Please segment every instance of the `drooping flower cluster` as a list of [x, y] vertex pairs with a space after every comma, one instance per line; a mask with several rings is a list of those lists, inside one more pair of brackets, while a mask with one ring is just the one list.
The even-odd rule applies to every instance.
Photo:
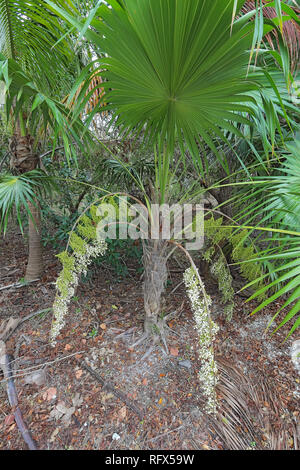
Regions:
[[204, 284], [195, 271], [195, 268], [191, 267], [184, 272], [184, 281], [191, 304], [194, 315], [197, 330], [199, 337], [199, 349], [198, 353], [202, 363], [198, 375], [200, 381], [202, 386], [203, 393], [207, 399], [205, 410], [210, 414], [216, 414], [217, 401], [215, 388], [217, 380], [217, 366], [214, 359], [213, 342], [219, 328], [211, 319], [210, 312], [211, 299], [206, 293]]
[[224, 315], [229, 322], [232, 319], [234, 307], [234, 290], [232, 286], [232, 277], [226, 262], [226, 258], [222, 253], [213, 263], [210, 268], [211, 275], [218, 281], [218, 286], [219, 290], [222, 294], [222, 301], [225, 305], [224, 310]]
[[[211, 218], [205, 218], [204, 229], [207, 247], [203, 253], [203, 259], [209, 263], [222, 251], [221, 247], [225, 241], [227, 247], [228, 241], [232, 248], [231, 254], [232, 258], [239, 266], [240, 271], [243, 277], [250, 282], [256, 281], [254, 285], [257, 290], [264, 286], [263, 273], [261, 263], [257, 262], [257, 252], [255, 244], [249, 236], [251, 232], [248, 229], [238, 230], [238, 227], [231, 226], [224, 223], [223, 217], [215, 218], [212, 215]], [[212, 268], [212, 274], [218, 281], [220, 290], [223, 296], [223, 304], [227, 303], [224, 309], [224, 313], [229, 321], [232, 317], [234, 304], [234, 293], [232, 287], [232, 278], [223, 253], [221, 257], [217, 257], [217, 261]], [[257, 298], [263, 300], [266, 295], [263, 293]]]
[[68, 312], [68, 305], [73, 297], [81, 275], [86, 275], [88, 267], [91, 263], [93, 259], [99, 256], [103, 256], [108, 247], [105, 241], [97, 239], [95, 224], [89, 217], [84, 216], [77, 228], [81, 236], [73, 231], [70, 237], [69, 242], [73, 251], [70, 255], [67, 250], [57, 255], [63, 266], [63, 268], [58, 277], [56, 283], [56, 297], [53, 306], [53, 318], [50, 336], [51, 345], [54, 346], [58, 335], [65, 324], [65, 318]]

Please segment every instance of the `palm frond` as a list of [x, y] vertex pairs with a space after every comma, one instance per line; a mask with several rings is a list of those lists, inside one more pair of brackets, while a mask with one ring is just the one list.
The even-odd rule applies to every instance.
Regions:
[[[200, 139], [219, 155], [213, 141], [213, 135], [225, 138], [220, 129], [234, 130], [236, 122], [247, 121], [241, 116], [240, 111], [251, 112], [245, 103], [248, 92], [256, 86], [246, 80], [247, 52], [251, 39], [251, 29], [248, 25], [244, 27], [235, 26], [230, 34], [233, 1], [217, 1], [213, 3], [204, 0], [193, 2], [155, 1], [144, 0], [140, 2], [130, 0], [125, 2], [125, 10], [103, 8], [103, 47], [109, 57], [102, 60], [101, 66], [108, 70], [102, 75], [107, 81], [103, 84], [107, 89], [107, 100], [117, 125], [125, 132], [143, 129], [150, 140], [159, 137], [162, 143], [166, 142], [172, 153], [176, 137], [186, 143], [198, 164], [199, 149], [194, 140]], [[126, 45], [122, 49], [116, 45], [121, 41]]]
[[[262, 12], [263, 18], [271, 20], [278, 19], [280, 28], [282, 31], [282, 35], [289, 51], [292, 72], [296, 72], [299, 68], [300, 58], [300, 24], [299, 19], [300, 9], [293, 5], [288, 5], [284, 2], [276, 2], [268, 0], [262, 0], [263, 7]], [[265, 35], [264, 40], [273, 50], [275, 49], [280, 50], [280, 39], [279, 32], [275, 30]], [[259, 2], [254, 0], [247, 0], [241, 10], [243, 14], [254, 12], [254, 15]]]
[[47, 10], [46, 5], [42, 2], [35, 0], [29, 2], [25, 0], [0, 0], [0, 52], [7, 58], [15, 59], [20, 65], [24, 72], [32, 76], [35, 83], [46, 91], [55, 89], [58, 91], [67, 76], [66, 72], [70, 67], [70, 63], [74, 62], [74, 53], [71, 41], [68, 36], [64, 37], [66, 29], [63, 23], [59, 21], [57, 17]]
[[171, 154], [176, 140], [186, 144], [200, 170], [202, 163], [199, 158], [199, 145], [210, 147], [218, 156], [222, 164], [226, 167], [225, 157], [216, 147], [212, 138], [216, 135], [225, 141], [224, 129], [239, 134], [236, 123], [249, 123], [241, 113], [252, 113], [247, 103], [253, 101], [249, 92], [259, 87], [252, 81], [246, 79], [249, 51], [254, 25], [240, 21], [232, 25], [232, 12], [235, 4], [238, 12], [244, 2], [231, 0], [180, 2], [173, 0], [140, 0], [125, 0], [122, 5], [112, 0], [109, 7], [103, 4], [98, 10], [88, 29], [84, 29], [85, 22], [68, 10], [57, 7], [54, 2], [47, 0], [52, 9], [80, 31], [84, 30], [85, 36], [103, 50], [103, 57], [99, 59], [99, 70], [103, 79], [107, 109], [112, 113], [115, 124], [123, 134], [143, 132], [150, 142], [161, 142], [162, 146], [167, 145]]
[[[264, 153], [263, 159], [261, 161], [266, 170], [270, 160], [276, 153], [276, 149], [281, 148], [285, 145], [285, 141], [289, 132], [292, 138], [299, 128], [299, 110], [296, 104], [293, 103], [291, 96], [287, 88], [284, 73], [276, 68], [271, 66], [266, 69], [262, 67], [257, 67], [249, 72], [248, 78], [253, 80], [260, 85], [258, 90], [251, 92], [254, 102], [248, 104], [252, 109], [252, 115], [249, 117], [253, 124], [252, 127], [246, 126], [242, 126], [242, 131], [244, 136], [251, 135], [252, 150], [255, 155], [259, 159], [258, 149], [255, 144], [262, 146]], [[267, 52], [262, 50], [261, 53]]]
[[[217, 356], [218, 369], [220, 373], [220, 378], [217, 390], [221, 397], [221, 405], [218, 419], [211, 423], [212, 428], [223, 442], [226, 449], [235, 450], [250, 450], [254, 445], [256, 450], [291, 450], [291, 446], [295, 450], [299, 450], [300, 439], [297, 432], [297, 425], [292, 419], [288, 419], [284, 412], [284, 405], [278, 393], [276, 381], [272, 380], [264, 374], [258, 381], [254, 381], [240, 369], [233, 365], [232, 361]], [[265, 403], [269, 404], [267, 409]]]
[[41, 170], [33, 170], [18, 176], [7, 174], [0, 175], [0, 231], [6, 232], [9, 217], [11, 216], [13, 211], [15, 211], [20, 228], [23, 234], [22, 213], [22, 209], [24, 209], [26, 214], [34, 220], [30, 211], [29, 204], [36, 205], [36, 200], [46, 193], [50, 193], [53, 189], [58, 190], [57, 186], [54, 180]]
[[[290, 336], [300, 325], [300, 268], [299, 264], [300, 250], [300, 141], [296, 140], [293, 144], [287, 144], [288, 152], [284, 161], [273, 176], [253, 179], [259, 185], [252, 191], [248, 192], [240, 199], [240, 203], [246, 207], [239, 213], [237, 218], [242, 225], [252, 225], [255, 230], [260, 231], [262, 225], [264, 230], [268, 230], [272, 237], [264, 250], [259, 253], [257, 260], [261, 262], [267, 261], [269, 271], [264, 277], [270, 277], [274, 280], [252, 294], [248, 301], [258, 298], [262, 293], [269, 293], [268, 298], [259, 304], [251, 314], [255, 314], [271, 304], [279, 298], [286, 299], [273, 318], [274, 321], [284, 309], [290, 307], [289, 311], [275, 331], [276, 331], [288, 322], [295, 320], [288, 336]], [[250, 288], [253, 282], [243, 288]]]
[[82, 149], [87, 148], [87, 143], [91, 141], [88, 131], [79, 117], [75, 118], [71, 111], [62, 103], [47, 94], [36, 86], [31, 77], [25, 73], [20, 65], [15, 60], [6, 58], [0, 54], [0, 80], [4, 81], [5, 85], [5, 106], [8, 120], [13, 116], [17, 122], [17, 120], [21, 111], [23, 116], [25, 111], [26, 128], [33, 136], [41, 126], [46, 133], [49, 127], [53, 133], [54, 147], [58, 138], [62, 139], [67, 157], [75, 156], [76, 159], [75, 143]]

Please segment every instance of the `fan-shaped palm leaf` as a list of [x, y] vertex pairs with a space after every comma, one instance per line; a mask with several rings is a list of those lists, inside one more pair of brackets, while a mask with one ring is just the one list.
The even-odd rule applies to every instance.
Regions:
[[[238, 12], [245, 1], [225, 0], [184, 2], [173, 0], [124, 0], [121, 5], [114, 1], [109, 2], [112, 8], [102, 4], [97, 13], [97, 19], [89, 23], [93, 26], [85, 31], [85, 36], [95, 42], [106, 54], [100, 61], [101, 76], [105, 79], [103, 85], [107, 92], [105, 99], [117, 125], [125, 132], [144, 130], [147, 137], [167, 145], [171, 154], [177, 137], [181, 142], [185, 141], [200, 166], [199, 149], [195, 141], [207, 145], [218, 155], [212, 136], [217, 135], [224, 140], [224, 129], [237, 133], [236, 122], [249, 123], [241, 113], [252, 113], [248, 104], [252, 99], [248, 92], [259, 87], [254, 82], [246, 79], [249, 56], [248, 52], [251, 46], [253, 25], [241, 19], [234, 24], [231, 31], [233, 6], [236, 4]], [[72, 15], [71, 11], [60, 9], [51, 1], [47, 0], [54, 10], [60, 14], [74, 26], [82, 30], [85, 23]]]
[[57, 190], [58, 189], [55, 181], [41, 170], [34, 170], [17, 176], [9, 174], [0, 175], [0, 232], [3, 228], [4, 233], [6, 232], [8, 220], [14, 209], [15, 211], [21, 231], [23, 232], [21, 213], [22, 208], [24, 209], [28, 216], [32, 218], [32, 215], [30, 209], [30, 204], [35, 205], [36, 198], [46, 193], [50, 193], [53, 189]]

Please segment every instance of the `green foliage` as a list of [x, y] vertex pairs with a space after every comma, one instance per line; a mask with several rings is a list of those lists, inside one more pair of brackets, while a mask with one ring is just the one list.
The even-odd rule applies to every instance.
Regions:
[[[216, 218], [212, 217], [205, 220], [204, 228], [206, 237], [208, 238], [211, 245], [208, 250], [212, 250], [212, 246], [224, 250], [229, 243], [231, 257], [235, 263], [239, 264], [243, 278], [253, 281], [258, 278], [258, 274], [262, 273], [262, 268], [257, 259], [257, 253], [255, 245], [248, 239], [251, 231], [238, 229], [238, 226], [234, 227], [223, 224], [223, 217]], [[248, 260], [247, 266], [243, 263]], [[209, 259], [213, 259], [211, 255]], [[211, 251], [212, 254], [216, 253]], [[258, 280], [257, 283], [260, 285]]]
[[[52, 141], [54, 147], [60, 138], [63, 143], [67, 158], [75, 155], [74, 142], [83, 149], [87, 142], [91, 143], [88, 130], [83, 125], [79, 116], [75, 117], [67, 106], [61, 103], [64, 96], [74, 84], [75, 76], [80, 70], [81, 65], [80, 60], [76, 53], [74, 44], [64, 23], [55, 15], [48, 10], [46, 4], [37, 0], [27, 1], [0, 0], [0, 29], [1, 33], [0, 48], [0, 80], [4, 86], [5, 109], [7, 121], [13, 124], [14, 130], [24, 136], [30, 134], [36, 138], [36, 145], [42, 141], [43, 136]], [[90, 147], [86, 145], [86, 151]]]
[[141, 244], [136, 244], [134, 240], [129, 239], [125, 240], [121, 240], [115, 239], [116, 240], [106, 239], [106, 242], [108, 247], [106, 252], [102, 258], [96, 259], [94, 263], [97, 265], [102, 264], [106, 265], [108, 264], [110, 268], [112, 268], [118, 278], [123, 278], [129, 275], [128, 267], [128, 262], [133, 261], [137, 273], [142, 273], [143, 271], [142, 256], [143, 252]]
[[[276, 146], [285, 139], [288, 133], [292, 134], [297, 124], [297, 108], [291, 104], [287, 91], [292, 79], [290, 72], [288, 49], [282, 39], [283, 23], [292, 18], [299, 25], [297, 14], [285, 3], [278, 0], [267, 3], [277, 12], [277, 18], [270, 20], [263, 17], [262, 1], [255, 1], [255, 22], [250, 21], [253, 13], [234, 20], [245, 2], [241, 0], [202, 0], [187, 1], [165, 0], [130, 0], [101, 2], [87, 14], [81, 14], [71, 0], [67, 2], [46, 0], [47, 5], [73, 28], [79, 31], [79, 38], [85, 38], [101, 51], [99, 62], [88, 65], [78, 79], [69, 97], [69, 102], [77, 95], [73, 120], [82, 112], [90, 96], [86, 94], [88, 83], [95, 72], [101, 72], [106, 93], [103, 100], [115, 126], [124, 135], [141, 134], [145, 140], [158, 146], [155, 171], [155, 199], [166, 203], [178, 166], [174, 171], [174, 150], [179, 143], [184, 166], [187, 147], [197, 173], [203, 176], [208, 166], [208, 152], [216, 155], [224, 171], [229, 174], [229, 163], [221, 144], [225, 142], [230, 147], [251, 180], [252, 175], [242, 157], [235, 151], [237, 138], [248, 140], [258, 134], [259, 150], [251, 143], [251, 157], [255, 155], [266, 174], [270, 170], [269, 157], [277, 157]], [[230, 303], [232, 291], [224, 254], [229, 244], [231, 248], [233, 261], [240, 264], [242, 274], [258, 289], [258, 296], [264, 293], [262, 266], [250, 238], [253, 228], [242, 230], [224, 226], [221, 219], [214, 228], [215, 220], [208, 229], [211, 245], [205, 255], [211, 261], [226, 302]], [[264, 51], [261, 46], [264, 34], [275, 30], [280, 48]], [[71, 241], [76, 250], [84, 250], [74, 236]], [[261, 68], [252, 69], [251, 58], [255, 59]], [[87, 126], [99, 108], [94, 110], [86, 122]], [[120, 169], [128, 174], [130, 169], [121, 164]], [[77, 96], [78, 87], [85, 79], [85, 84]], [[254, 206], [258, 215], [261, 208]], [[282, 130], [283, 119], [286, 129]]]
[[232, 287], [232, 278], [229, 269], [227, 265], [226, 259], [222, 252], [219, 257], [215, 260], [213, 262], [210, 268], [211, 274], [217, 279], [219, 291], [221, 292], [223, 302], [226, 306], [225, 307], [224, 313], [227, 320], [231, 320], [233, 314], [234, 302], [233, 300], [234, 296], [234, 291]]
[[69, 233], [77, 218], [79, 214], [70, 214], [66, 212], [54, 210], [51, 206], [48, 200], [45, 201], [47, 202], [42, 204], [42, 217], [43, 221], [42, 232], [42, 242], [44, 246], [50, 246], [56, 251], [66, 244], [69, 236]]
[[[85, 246], [84, 240], [92, 241], [96, 239], [96, 225], [100, 221], [100, 217], [96, 215], [97, 209], [96, 205], [90, 208], [89, 212], [90, 216], [85, 214], [80, 217], [78, 214], [60, 216], [47, 209], [44, 215], [52, 213], [53, 220], [49, 224], [49, 218], [46, 230], [43, 233], [43, 240], [44, 244], [50, 244], [54, 248], [59, 248], [66, 243], [69, 238], [71, 231], [77, 220], [76, 229], [77, 233], [72, 233], [70, 239], [70, 246], [75, 252], [84, 254]], [[106, 266], [114, 272], [119, 280], [129, 275], [128, 267], [128, 263], [133, 262], [137, 272], [141, 273], [143, 269], [142, 262], [142, 247], [133, 240], [129, 239], [123, 240], [106, 238], [107, 248], [105, 254], [95, 258], [92, 263], [94, 267], [101, 266]], [[93, 271], [89, 271], [83, 281], [89, 280]]]
[[[89, 211], [90, 217], [86, 214], [79, 218], [79, 213], [69, 214], [67, 202], [63, 207], [56, 208], [56, 210], [51, 209], [48, 204], [43, 206], [42, 211], [43, 218], [45, 221], [42, 233], [42, 241], [45, 246], [49, 245], [56, 250], [66, 245], [71, 231], [78, 218], [77, 229], [78, 236], [91, 241], [96, 238], [96, 226], [100, 219], [96, 214], [97, 210], [96, 205], [91, 207]], [[93, 260], [93, 266], [108, 266], [116, 275], [119, 280], [129, 275], [128, 265], [132, 260], [137, 273], [142, 273], [143, 269], [142, 260], [142, 246], [135, 241], [130, 239], [124, 240], [106, 238], [107, 248], [105, 254]], [[86, 281], [90, 279], [93, 272], [89, 271], [85, 279]], [[76, 241], [73, 240], [74, 248], [76, 251]], [[118, 234], [118, 226], [116, 231]]]
[[[66, 244], [73, 226], [78, 218], [77, 231], [79, 235], [91, 240], [95, 238], [96, 225], [102, 217], [97, 216], [97, 205], [92, 205], [89, 210], [89, 215], [85, 214], [80, 218], [79, 212], [83, 213], [93, 200], [98, 199], [101, 194], [106, 194], [98, 187], [104, 185], [107, 191], [116, 187], [126, 190], [133, 187], [133, 181], [128, 173], [137, 175], [142, 173], [150, 177], [153, 170], [149, 155], [143, 155], [139, 162], [141, 152], [134, 149], [124, 155], [127, 161], [123, 166], [104, 149], [100, 148], [93, 155], [93, 160], [78, 158], [78, 166], [71, 162], [69, 166], [60, 156], [59, 151], [54, 161], [49, 157], [44, 157], [43, 162], [47, 171], [55, 176], [60, 183], [61, 180], [60, 190], [52, 199], [46, 200], [42, 207], [43, 221], [44, 219], [42, 238], [44, 245], [51, 245], [55, 250], [59, 250]], [[108, 247], [106, 253], [102, 256], [93, 260], [93, 266], [105, 266], [116, 274], [117, 279], [121, 279], [129, 274], [128, 265], [132, 259], [133, 267], [137, 267], [137, 273], [142, 272], [142, 247], [132, 240], [118, 240], [118, 235], [116, 240], [106, 239]], [[118, 218], [118, 198], [113, 196], [104, 199], [115, 206]], [[113, 149], [117, 155], [124, 151], [121, 144], [114, 144]], [[94, 271], [90, 269], [83, 281], [89, 281]], [[145, 163], [148, 168], [141, 168]], [[118, 225], [115, 230], [118, 234]], [[93, 224], [89, 223], [92, 218]]]
[[240, 220], [245, 225], [252, 225], [251, 229], [268, 236], [265, 241], [265, 248], [256, 254], [256, 259], [260, 262], [267, 263], [268, 273], [259, 277], [244, 288], [252, 286], [258, 281], [262, 283], [264, 279], [270, 278], [271, 282], [258, 288], [249, 300], [256, 299], [263, 295], [268, 297], [251, 313], [254, 314], [281, 298], [285, 300], [283, 304], [274, 316], [273, 321], [286, 308], [290, 309], [275, 331], [294, 319], [294, 323], [288, 336], [292, 334], [300, 324], [299, 314], [300, 310], [300, 223], [300, 190], [300, 142], [297, 138], [294, 143], [287, 146], [289, 152], [285, 154], [285, 158], [273, 176], [255, 179], [253, 183], [254, 190], [245, 192], [240, 198], [240, 204], [245, 207], [240, 213]]
[[62, 37], [66, 31], [63, 23], [57, 20], [57, 16], [51, 15], [47, 7], [37, 0], [31, 0], [30, 2], [23, 0], [0, 0], [0, 25], [1, 33], [0, 52], [4, 55], [6, 59], [12, 59], [18, 62], [23, 71], [33, 77], [33, 81], [41, 88], [54, 91], [60, 95], [62, 86], [67, 76], [68, 64], [74, 60], [74, 53], [72, 49], [72, 44], [68, 36]]
[[[77, 234], [76, 232], [72, 231], [69, 238], [69, 242], [70, 246], [74, 252], [81, 255], [85, 255], [87, 246], [85, 240], [78, 235]], [[95, 236], [94, 239], [96, 238]]]
[[[233, 247], [232, 253], [232, 257], [235, 262], [238, 263], [242, 274], [244, 278], [250, 281], [254, 281], [260, 277], [262, 273], [262, 264], [256, 261], [251, 262], [251, 260], [257, 259], [257, 252], [253, 244], [248, 238], [249, 236], [249, 230], [242, 230], [237, 233], [231, 236], [230, 241]], [[255, 288], [259, 288], [262, 284], [258, 281], [254, 285]], [[248, 263], [244, 263], [245, 260]]]
[[61, 263], [63, 268], [56, 282], [56, 286], [60, 293], [63, 297], [67, 297], [69, 285], [73, 282], [74, 278], [73, 272], [75, 269], [75, 259], [66, 251], [65, 251], [57, 255], [57, 256]]
[[12, 59], [7, 59], [0, 53], [0, 80], [5, 82], [5, 105], [7, 120], [12, 119], [16, 122], [20, 121], [20, 127], [23, 135], [29, 133], [41, 137], [38, 132], [41, 128], [46, 134], [49, 127], [52, 131], [53, 143], [55, 147], [59, 137], [62, 139], [67, 157], [73, 156], [75, 158], [76, 154], [73, 141], [82, 149], [90, 140], [89, 133], [79, 118], [75, 119], [70, 110], [63, 104], [52, 96], [47, 93], [33, 82], [32, 77], [22, 69], [18, 62]]
[[257, 253], [255, 247], [248, 238], [249, 234], [248, 230], [242, 230], [223, 224], [223, 217], [216, 218], [212, 217], [205, 219], [204, 227], [204, 231], [207, 241], [207, 245], [203, 254], [203, 259], [211, 264], [210, 271], [218, 283], [219, 289], [222, 294], [222, 299], [225, 306], [224, 313], [229, 321], [232, 316], [234, 304], [234, 290], [232, 286], [232, 278], [225, 254], [229, 253], [234, 262], [239, 265], [242, 276], [249, 281], [255, 281], [254, 286], [259, 289], [262, 285], [258, 277], [262, 275], [262, 265], [257, 258]]
[[91, 331], [89, 332], [88, 336], [91, 338], [93, 338], [97, 336], [98, 334], [98, 329], [94, 327], [93, 327]]

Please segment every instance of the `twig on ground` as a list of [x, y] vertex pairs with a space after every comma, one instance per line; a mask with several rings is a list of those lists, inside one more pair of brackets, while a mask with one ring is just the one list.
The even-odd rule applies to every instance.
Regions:
[[31, 340], [27, 337], [25, 335], [21, 334], [18, 339], [15, 346], [14, 358], [12, 362], [11, 360], [11, 365], [13, 362], [13, 372], [14, 374], [19, 364], [19, 362], [21, 358], [19, 358], [19, 352], [21, 347], [24, 343], [26, 344], [30, 344], [31, 342]]
[[183, 309], [185, 302], [186, 301], [183, 301], [179, 309], [175, 309], [177, 310], [171, 312], [164, 317], [165, 322], [169, 321], [171, 318], [177, 315], [179, 315], [180, 316], [183, 310]]
[[124, 336], [130, 335], [131, 333], [137, 329], [137, 327], [133, 327], [119, 334], [115, 337], [113, 341], [115, 341], [120, 338]]
[[31, 283], [33, 283], [39, 281], [40, 281], [40, 279], [37, 279], [33, 280], [27, 281], [23, 283], [17, 282], [19, 283], [14, 283], [7, 286], [0, 287], [0, 291], [3, 290], [11, 288], [19, 288], [24, 287]]
[[146, 333], [144, 333], [135, 343], [130, 346], [131, 349], [132, 347], [132, 349], [139, 345], [140, 344], [146, 339], [148, 338], [148, 334]]
[[3, 279], [10, 277], [14, 274], [20, 270], [18, 268], [10, 272], [5, 274], [6, 275], [2, 275], [0, 279], [2, 280]]
[[0, 340], [6, 342], [19, 326], [28, 320], [40, 314], [47, 313], [53, 309], [51, 308], [47, 308], [32, 313], [23, 318], [11, 318], [7, 323], [4, 330], [0, 335]]
[[146, 441], [146, 443], [151, 442], [165, 436], [170, 434], [171, 433], [176, 432], [185, 427], [185, 424], [184, 424], [180, 426], [179, 427], [164, 433], [154, 437], [155, 438], [152, 438]]
[[150, 346], [150, 347], [142, 357], [140, 361], [141, 362], [145, 361], [153, 351], [155, 349], [155, 345], [154, 345]]
[[5, 343], [1, 341], [0, 348], [0, 365], [7, 383], [7, 393], [9, 402], [18, 428], [21, 433], [23, 438], [27, 445], [30, 450], [37, 450], [37, 446], [32, 437], [26, 425], [23, 420], [22, 414], [18, 405], [18, 396], [13, 379], [13, 376], [11, 366], [11, 361], [12, 357], [6, 353]]
[[[28, 371], [30, 371], [38, 368], [38, 369], [42, 367], [47, 365], [51, 365], [55, 363], [60, 362], [76, 355], [84, 353], [86, 351], [78, 351], [76, 352], [66, 356], [61, 357], [51, 361], [47, 361], [38, 365], [29, 367], [25, 369], [18, 369], [14, 372], [18, 372], [18, 374], [13, 375], [12, 378], [21, 377], [25, 375], [27, 375]], [[6, 381], [8, 379], [4, 379], [0, 381], [0, 384]], [[14, 360], [10, 361], [14, 363]]]
[[179, 282], [176, 286], [168, 295], [168, 296], [173, 294], [184, 282], [185, 281], [180, 281], [182, 282]]
[[118, 390], [111, 384], [107, 382], [101, 377], [99, 373], [94, 370], [83, 361], [77, 361], [80, 365], [86, 369], [89, 373], [101, 383], [103, 387], [111, 392], [118, 398], [126, 404], [139, 418], [142, 421], [144, 417], [142, 412], [137, 406], [130, 402], [126, 396], [121, 392]]

